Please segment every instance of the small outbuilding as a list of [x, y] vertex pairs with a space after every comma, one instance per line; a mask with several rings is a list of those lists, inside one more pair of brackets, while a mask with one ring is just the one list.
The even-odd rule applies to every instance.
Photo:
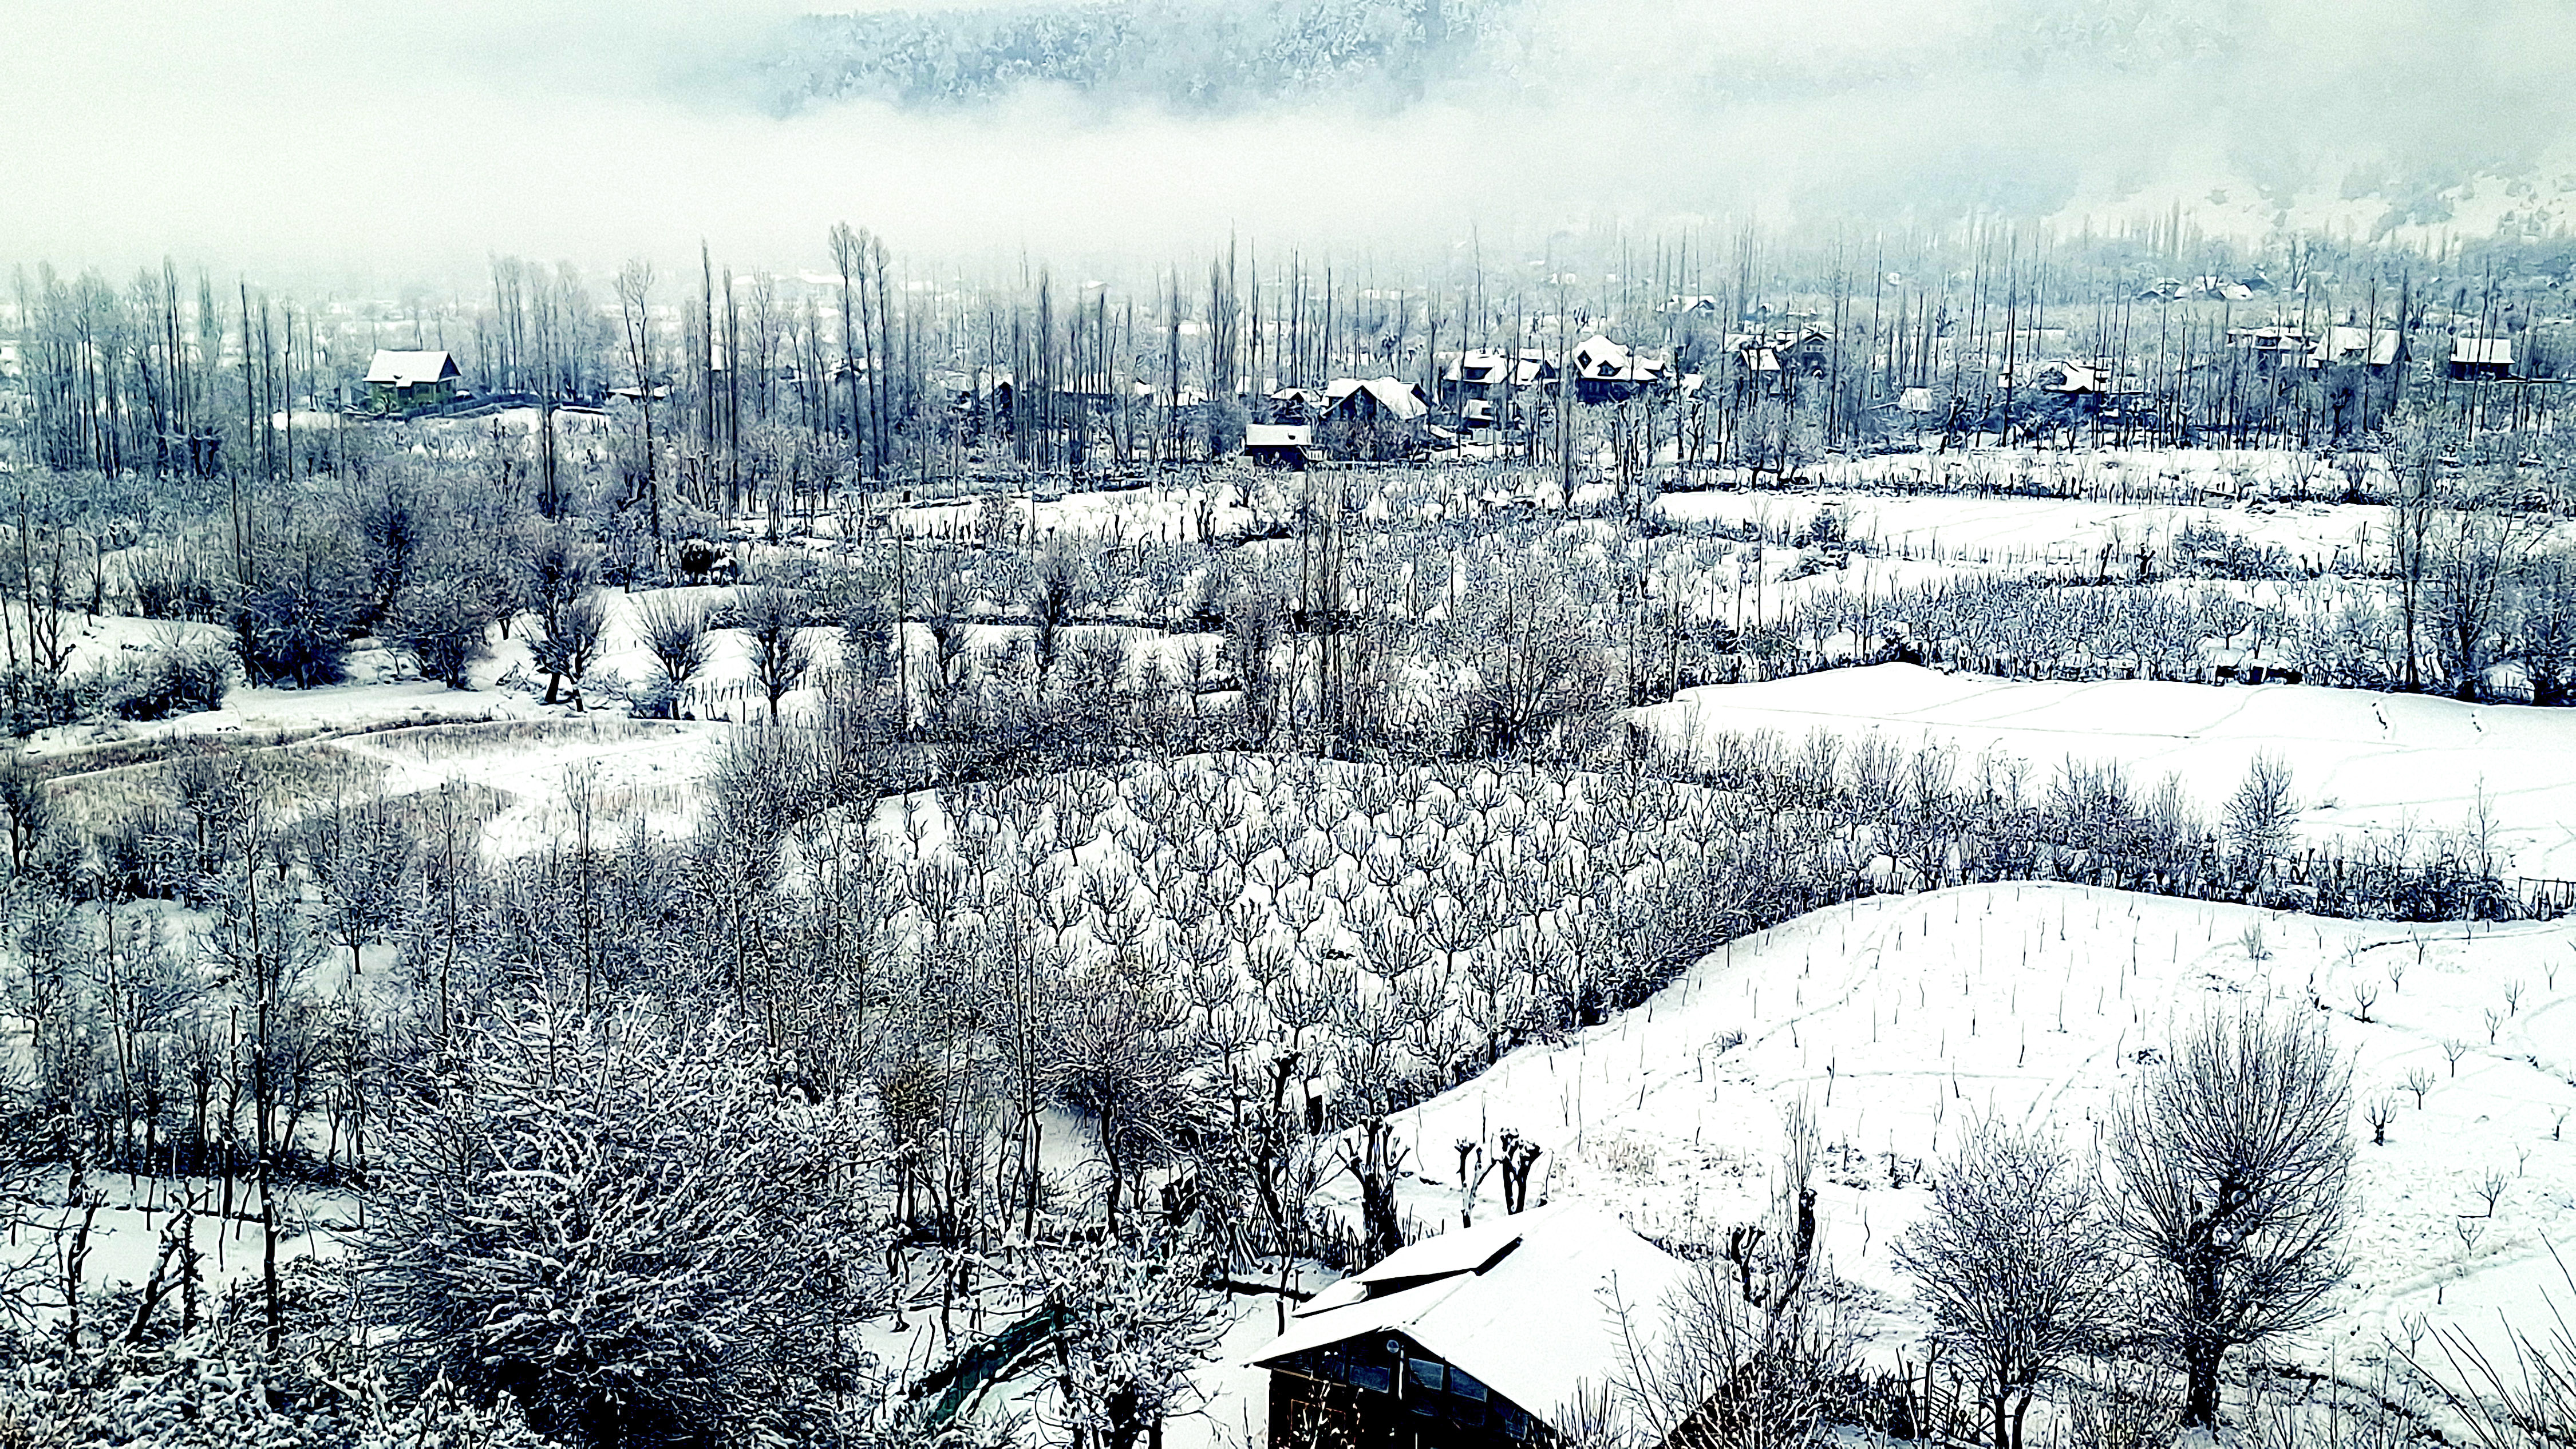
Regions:
[[2513, 345], [2510, 339], [2499, 338], [2455, 337], [2448, 365], [2450, 377], [2457, 380], [2492, 380], [2508, 378], [2512, 375]]
[[1278, 467], [1301, 471], [1322, 459], [1321, 450], [1314, 445], [1314, 427], [1303, 424], [1251, 424], [1246, 427], [1242, 453], [1247, 460], [1259, 466]]

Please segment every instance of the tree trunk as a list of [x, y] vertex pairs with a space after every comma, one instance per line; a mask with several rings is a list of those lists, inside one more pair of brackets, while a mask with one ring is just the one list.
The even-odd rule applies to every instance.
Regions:
[[2204, 1342], [2195, 1337], [2186, 1340], [2183, 1348], [2188, 1388], [2181, 1423], [2186, 1427], [2215, 1425], [2219, 1398], [2219, 1371], [2221, 1351], [2218, 1345]]

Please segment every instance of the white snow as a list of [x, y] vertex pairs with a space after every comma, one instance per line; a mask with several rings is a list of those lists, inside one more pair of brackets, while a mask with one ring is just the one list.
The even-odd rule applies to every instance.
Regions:
[[2291, 764], [2305, 832], [2318, 839], [2343, 833], [2459, 831], [2483, 791], [2492, 804], [2502, 874], [2557, 879], [2576, 877], [2576, 710], [2469, 704], [2434, 697], [2284, 685], [2218, 687], [2154, 681], [2026, 682], [1892, 664], [1684, 691], [1675, 701], [1636, 712], [1663, 738], [1678, 745], [1722, 732], [1777, 731], [1793, 743], [1818, 727], [1855, 736], [1875, 728], [1906, 747], [1928, 740], [1957, 746], [1964, 761], [1989, 748], [2027, 759], [2042, 782], [2064, 760], [2120, 763], [2141, 790], [2174, 772], [2212, 816], [2258, 753], [2280, 753]]

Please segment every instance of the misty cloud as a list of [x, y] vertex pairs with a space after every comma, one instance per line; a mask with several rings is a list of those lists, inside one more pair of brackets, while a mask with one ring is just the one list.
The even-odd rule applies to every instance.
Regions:
[[1192, 0], [875, 8], [860, 20], [808, 21], [787, 4], [595, 6], [553, 12], [476, 0], [425, 11], [129, 1], [21, 18], [0, 69], [0, 258], [122, 268], [169, 253], [215, 266], [393, 288], [399, 278], [471, 279], [496, 250], [609, 266], [625, 255], [693, 256], [699, 237], [742, 265], [819, 266], [824, 228], [842, 218], [880, 230], [908, 257], [998, 269], [1029, 253], [1073, 267], [1203, 248], [1231, 232], [1353, 256], [1411, 254], [1480, 226], [1491, 237], [1618, 220], [1637, 232], [1685, 218], [1863, 225], [1943, 224], [1972, 209], [2009, 217], [2130, 217], [2180, 201], [2223, 229], [2397, 221], [2488, 224], [2505, 209], [2548, 219], [2575, 182], [2576, 101], [2553, 74], [2576, 40], [2565, 6], [2152, 0], [1604, 4], [1583, 0], [1287, 0], [1256, 7]]

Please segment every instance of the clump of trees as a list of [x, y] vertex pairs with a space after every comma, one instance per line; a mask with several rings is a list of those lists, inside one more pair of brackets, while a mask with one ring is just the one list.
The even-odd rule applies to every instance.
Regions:
[[376, 1210], [361, 1248], [374, 1314], [405, 1327], [389, 1355], [413, 1383], [444, 1382], [516, 1402], [538, 1429], [584, 1443], [703, 1442], [745, 1431], [786, 1437], [827, 1431], [838, 1403], [867, 1390], [866, 1359], [854, 1344], [857, 1325], [882, 1307], [884, 1261], [876, 1241], [882, 1146], [848, 1097], [814, 1101], [792, 1090], [752, 1040], [731, 1022], [677, 1023], [638, 1003], [585, 1014], [540, 995], [504, 1015], [467, 1025], [395, 1092], [374, 1179]]
[[2212, 1014], [2189, 1026], [2140, 1078], [2114, 1121], [2104, 1181], [2043, 1127], [2024, 1131], [1989, 1121], [1971, 1125], [1933, 1177], [1931, 1210], [1897, 1247], [1951, 1361], [1979, 1398], [1978, 1434], [1995, 1449], [2022, 1449], [2028, 1412], [2042, 1392], [2075, 1385], [2080, 1363], [2138, 1355], [2181, 1370], [2180, 1423], [2215, 1424], [2225, 1355], [2313, 1325], [2346, 1269], [2338, 1254], [2351, 1152], [2350, 1072], [2319, 1021], [2252, 1012]]

